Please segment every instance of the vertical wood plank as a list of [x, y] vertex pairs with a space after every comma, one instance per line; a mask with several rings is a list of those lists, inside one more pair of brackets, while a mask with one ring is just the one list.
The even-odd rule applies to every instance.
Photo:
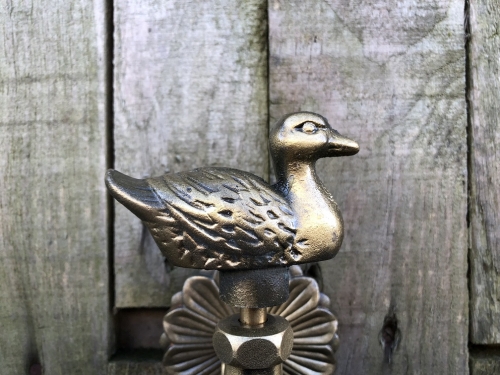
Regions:
[[[115, 46], [114, 103], [116, 123], [115, 132], [115, 169], [137, 177], [153, 176], [204, 166], [220, 166], [237, 167], [268, 178], [267, 130], [267, 2], [262, 0], [239, 2], [224, 0], [189, 2], [177, 0], [116, 0], [115, 5]], [[169, 306], [172, 293], [179, 290], [188, 271], [180, 269], [166, 273], [161, 254], [138, 219], [121, 206], [116, 204], [115, 247], [116, 307]]]
[[[336, 258], [324, 264], [325, 292], [332, 298], [332, 307], [339, 319], [341, 346], [336, 356], [338, 363], [336, 374], [468, 374], [467, 341], [468, 324], [466, 194], [467, 164], [463, 16], [463, 2], [456, 0], [342, 2], [338, 0], [316, 1], [311, 2], [271, 0], [269, 5], [270, 39], [270, 116], [273, 121], [285, 113], [298, 110], [316, 111], [326, 116], [334, 128], [360, 142], [361, 152], [356, 157], [320, 161], [318, 171], [342, 209], [346, 227], [346, 234], [342, 250]], [[381, 347], [380, 338], [390, 345], [398, 330], [400, 339], [389, 364], [389, 351]], [[382, 330], [385, 321], [393, 312], [396, 317]]]
[[500, 186], [500, 118], [498, 109], [500, 104], [500, 83], [498, 79], [500, 70], [500, 36], [498, 32], [500, 25], [500, 1], [470, 0], [469, 22], [470, 34], [468, 43], [469, 77], [470, 148], [471, 152], [470, 161], [470, 240], [471, 253], [470, 257], [471, 279], [471, 342], [478, 344], [500, 344]]
[[105, 70], [105, 11], [104, 1], [70, 1], [23, 0], [3, 2], [0, 8], [0, 38], [2, 47], [0, 57], [0, 207], [0, 375], [26, 374], [40, 364], [44, 374], [105, 374], [108, 346], [108, 286], [106, 196], [103, 182], [106, 149], [105, 134]]

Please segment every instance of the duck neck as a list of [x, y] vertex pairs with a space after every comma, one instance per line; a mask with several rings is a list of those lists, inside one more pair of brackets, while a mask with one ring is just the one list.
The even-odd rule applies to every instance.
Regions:
[[277, 188], [286, 196], [291, 192], [293, 192], [298, 189], [301, 190], [316, 189], [323, 185], [317, 176], [315, 167], [316, 161], [292, 161], [290, 162], [276, 163], [275, 168], [277, 180]]

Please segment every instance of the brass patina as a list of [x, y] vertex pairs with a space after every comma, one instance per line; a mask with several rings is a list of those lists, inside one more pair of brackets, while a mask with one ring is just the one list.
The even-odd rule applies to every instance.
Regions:
[[240, 308], [240, 315], [239, 320], [242, 325], [248, 327], [259, 327], [263, 325], [267, 320], [267, 309], [255, 308]]
[[[266, 308], [284, 303], [289, 297], [287, 267], [302, 263], [322, 261], [334, 257], [339, 250], [343, 239], [343, 221], [336, 203], [316, 175], [315, 164], [319, 158], [354, 155], [360, 150], [357, 143], [341, 135], [329, 125], [325, 117], [309, 112], [300, 112], [287, 115], [280, 119], [270, 133], [269, 146], [276, 173], [277, 183], [272, 186], [251, 173], [227, 168], [204, 168], [147, 179], [136, 179], [110, 169], [106, 176], [106, 185], [113, 196], [143, 221], [160, 249], [170, 264], [181, 267], [220, 270], [220, 299], [232, 306], [242, 308], [241, 317], [235, 316], [221, 321], [214, 341], [220, 358], [226, 365], [225, 374], [273, 374], [281, 372], [281, 364], [286, 358], [292, 339], [285, 321], [281, 333], [276, 333], [282, 340], [270, 340], [278, 343], [275, 357], [258, 356], [256, 361], [243, 358], [235, 343], [244, 343], [253, 349], [243, 353], [260, 352], [255, 343], [268, 343], [269, 330], [275, 329], [276, 318], [270, 317], [263, 323]], [[230, 345], [221, 345], [221, 335], [231, 338]]]
[[[203, 272], [206, 274], [187, 278], [182, 290], [172, 297], [171, 308], [164, 319], [164, 333], [161, 340], [165, 353], [163, 360], [167, 374], [200, 375], [221, 375], [221, 361], [217, 356], [211, 339], [219, 321], [237, 313], [237, 309], [224, 304], [219, 297], [219, 272]], [[281, 366], [284, 375], [332, 375], [336, 366], [334, 356], [339, 344], [337, 333], [337, 320], [329, 309], [330, 303], [329, 298], [321, 292], [315, 279], [303, 275], [299, 266], [291, 266], [290, 271], [290, 296], [285, 303], [264, 310], [271, 315], [281, 316], [289, 322], [294, 332], [292, 353]], [[224, 374], [241, 374], [241, 369], [224, 365]], [[258, 315], [250, 318], [257, 325], [263, 320]], [[241, 309], [240, 314], [255, 314], [245, 309]], [[276, 366], [266, 372], [275, 371]]]
[[244, 369], [271, 369], [282, 364], [288, 358], [291, 353], [293, 344], [293, 331], [286, 319], [279, 316], [268, 315], [266, 322], [256, 327], [247, 326], [240, 323], [239, 316], [235, 314], [226, 319], [221, 320], [217, 326], [213, 338], [214, 349], [221, 361], [227, 365]]
[[111, 194], [145, 223], [163, 254], [172, 265], [189, 268], [229, 270], [265, 268], [326, 260], [335, 256], [341, 245], [343, 237], [343, 221], [337, 205], [316, 174], [315, 163], [320, 158], [353, 155], [359, 151], [358, 144], [333, 130], [323, 116], [307, 112], [288, 115], [279, 120], [270, 135], [269, 145], [276, 172], [277, 183], [271, 186], [259, 177], [247, 172], [226, 168], [204, 168], [147, 179], [136, 179], [109, 169], [106, 178], [106, 184]]

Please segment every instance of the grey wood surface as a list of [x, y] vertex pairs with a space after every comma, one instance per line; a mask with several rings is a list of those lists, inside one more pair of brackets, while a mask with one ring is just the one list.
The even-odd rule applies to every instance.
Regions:
[[[341, 346], [336, 356], [339, 374], [468, 374], [467, 233], [470, 241], [471, 341], [477, 344], [499, 344], [500, 257], [499, 128], [499, 0], [470, 0], [468, 58], [469, 136], [465, 112], [464, 2], [456, 0], [370, 0], [365, 2], [269, 0], [270, 35], [268, 83], [267, 2], [260, 0], [237, 2], [211, 0], [207, 2], [114, 0], [114, 51], [107, 51], [106, 1], [6, 1], [0, 9], [0, 180], [0, 375], [27, 374], [40, 363], [43, 374], [161, 374], [159, 361], [108, 360], [114, 341], [110, 326], [107, 213], [103, 177], [106, 166], [107, 95], [113, 90], [115, 168], [140, 178], [204, 166], [232, 166], [268, 178], [267, 130], [281, 114], [302, 109], [322, 112], [339, 131], [359, 141], [362, 151], [355, 157], [321, 161], [317, 169], [343, 211], [347, 231], [343, 248], [335, 259], [323, 264], [324, 286], [340, 323]], [[115, 230], [116, 307], [166, 306], [190, 271], [169, 268], [138, 220], [117, 204]], [[498, 353], [493, 349], [471, 354], [470, 369], [473, 375], [499, 373]], [[379, 341], [392, 335], [396, 320], [400, 339], [389, 364]], [[114, 54], [113, 88], [106, 84], [110, 52]], [[469, 233], [467, 229], [467, 170], [470, 190]], [[471, 155], [467, 166], [467, 138]]]
[[472, 375], [495, 375], [500, 374], [500, 354], [497, 349], [492, 351], [484, 348], [478, 353], [471, 354], [470, 367], [471, 372], [469, 373]]
[[[271, 121], [290, 111], [309, 110], [324, 114], [336, 129], [359, 142], [362, 151], [355, 157], [322, 161], [318, 166], [318, 172], [338, 202], [344, 216], [346, 232], [343, 248], [335, 259], [324, 264], [325, 290], [332, 300], [332, 307], [339, 320], [340, 349], [337, 353], [338, 366], [336, 374], [468, 374], [467, 334], [468, 330], [467, 250], [467, 163], [465, 88], [465, 63], [462, 1], [366, 1], [361, 3], [343, 2], [339, 0], [311, 2], [271, 0], [269, 4], [270, 40], [270, 115]], [[385, 353], [379, 341], [383, 337], [389, 348], [398, 330], [400, 339], [389, 364], [389, 349]], [[384, 327], [384, 319], [394, 315]]]
[[165, 375], [166, 373], [163, 366], [160, 361], [143, 362], [127, 361], [122, 361], [120, 362], [110, 362], [107, 375]]
[[478, 344], [500, 344], [500, 172], [500, 84], [498, 79], [500, 67], [500, 36], [498, 32], [500, 25], [500, 1], [470, 0], [469, 20], [470, 34], [468, 46], [468, 71], [470, 79], [468, 92], [470, 119], [470, 238], [471, 254], [470, 258], [471, 280], [471, 341]]
[[103, 181], [106, 149], [105, 74], [106, 70], [105, 41], [105, 2], [100, 0], [79, 2], [59, 0], [52, 1], [39, 0], [35, 1], [6, 1], [0, 7], [0, 148], [0, 270], [0, 375], [32, 374], [73, 375], [103, 374], [106, 370], [108, 351], [108, 325], [109, 317], [106, 197]]
[[[205, 166], [229, 166], [252, 172], [264, 178], [268, 178], [267, 129], [267, 1], [255, 0], [242, 2], [214, 0], [195, 3], [176, 0], [160, 1], [116, 0], [115, 5], [115, 41], [114, 100], [115, 121], [114, 140], [116, 169], [136, 177], [154, 176]], [[179, 290], [189, 271], [178, 269], [165, 271], [164, 260], [153, 241], [138, 219], [117, 203], [115, 227], [115, 247], [116, 307], [169, 306], [172, 292]]]
[[117, 357], [113, 357], [109, 362], [107, 375], [162, 375], [166, 374], [165, 370], [161, 362], [163, 354], [160, 350], [136, 350], [123, 353]]

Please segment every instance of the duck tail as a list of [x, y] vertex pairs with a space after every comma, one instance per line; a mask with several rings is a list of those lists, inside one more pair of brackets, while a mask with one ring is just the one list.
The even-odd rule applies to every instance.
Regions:
[[111, 195], [118, 201], [131, 211], [142, 220], [151, 221], [152, 216], [155, 216], [153, 211], [164, 209], [164, 205], [156, 193], [146, 180], [142, 179], [136, 179], [111, 169], [106, 172], [105, 181], [106, 185]]

